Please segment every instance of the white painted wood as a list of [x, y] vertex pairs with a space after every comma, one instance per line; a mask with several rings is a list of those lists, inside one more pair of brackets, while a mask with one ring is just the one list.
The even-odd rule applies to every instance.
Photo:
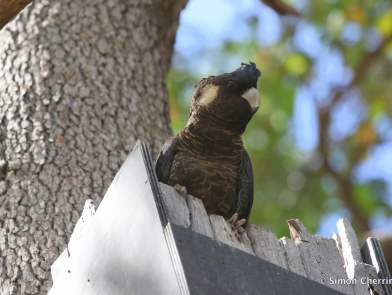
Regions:
[[[362, 262], [361, 252], [360, 251], [357, 237], [350, 223], [347, 219], [343, 218], [339, 219], [336, 225], [338, 232], [340, 244], [347, 276], [350, 279], [358, 278], [358, 275], [363, 275], [363, 271], [364, 267], [357, 264]], [[361, 284], [356, 284], [355, 289], [355, 294], [363, 294], [367, 291], [367, 287]]]
[[212, 227], [215, 239], [228, 245], [252, 254], [254, 254], [251, 244], [248, 237], [247, 238], [246, 232], [242, 233], [240, 239], [238, 239], [232, 229], [230, 224], [221, 216], [217, 215], [210, 215], [210, 220]]
[[285, 255], [287, 263], [288, 270], [289, 270], [298, 274], [302, 276], [306, 277], [306, 273], [302, 261], [301, 257], [301, 253], [299, 249], [293, 240], [285, 237], [281, 239], [281, 241], [285, 251]]
[[67, 247], [56, 260], [51, 267], [51, 272], [53, 284], [53, 288], [50, 290], [49, 295], [54, 294], [62, 294], [55, 288], [60, 285], [62, 280], [66, 280], [65, 276], [70, 268], [71, 259], [69, 259], [71, 253], [69, 249], [73, 249], [72, 244], [77, 243], [78, 239], [83, 236], [86, 229], [86, 225], [93, 220], [93, 216], [95, 215], [96, 208], [94, 202], [90, 199], [86, 200], [82, 214], [76, 224]]
[[362, 262], [362, 259], [358, 242], [355, 232], [350, 223], [347, 219], [343, 218], [338, 220], [337, 224], [337, 228], [340, 242], [342, 248], [341, 249], [343, 256], [347, 275], [350, 279], [355, 277], [355, 273], [354, 271], [356, 262]]
[[190, 225], [190, 217], [189, 219], [190, 213], [187, 204], [186, 198], [178, 193], [174, 188], [170, 186], [163, 183], [159, 183], [164, 203], [168, 217], [169, 221], [175, 224], [188, 228]]
[[113, 181], [92, 220], [83, 226], [83, 234], [75, 241], [69, 245], [68, 270], [63, 274], [59, 274], [59, 278], [50, 294], [55, 295], [71, 294], [76, 295], [119, 295], [132, 294], [136, 295], [155, 294], [175, 295], [189, 294], [189, 291], [181, 292], [181, 286], [176, 275], [169, 249], [167, 245], [156, 205], [146, 171], [142, 154], [136, 150], [127, 159]]
[[256, 255], [261, 258], [275, 264], [287, 269], [287, 264], [284, 252], [283, 246], [277, 238], [275, 234], [270, 231], [270, 230], [254, 224], [249, 224], [247, 228], [247, 232], [253, 248]]
[[209, 217], [208, 216], [204, 206], [201, 200], [190, 195], [188, 195], [187, 198], [187, 202], [190, 214], [191, 229], [196, 232], [207, 236], [211, 238], [213, 238], [213, 233]]
[[94, 216], [96, 212], [96, 207], [94, 202], [90, 199], [87, 199], [85, 203], [81, 216], [76, 224], [73, 232], [71, 236], [69, 244], [70, 244], [78, 240], [78, 238], [82, 237], [88, 223], [92, 221]]

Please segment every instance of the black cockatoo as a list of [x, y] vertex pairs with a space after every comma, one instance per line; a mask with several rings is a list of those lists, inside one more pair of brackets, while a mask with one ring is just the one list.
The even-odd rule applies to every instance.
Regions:
[[218, 214], [230, 220], [236, 229], [245, 224], [250, 214], [253, 200], [253, 175], [251, 162], [241, 137], [248, 123], [259, 107], [260, 99], [257, 83], [260, 73], [254, 63], [246, 64], [242, 63], [240, 67], [233, 72], [202, 79], [197, 85], [193, 95], [191, 110], [187, 124], [180, 133], [166, 142], [163, 146], [156, 163], [156, 171], [158, 180], [190, 194], [201, 199], [204, 204], [208, 214]]

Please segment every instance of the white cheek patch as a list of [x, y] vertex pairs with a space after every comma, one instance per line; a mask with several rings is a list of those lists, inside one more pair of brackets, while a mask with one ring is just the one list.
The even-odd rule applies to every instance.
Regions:
[[200, 98], [199, 99], [199, 105], [203, 105], [205, 106], [209, 104], [217, 97], [218, 93], [219, 87], [215, 85], [207, 85], [203, 90]]
[[245, 92], [243, 93], [242, 97], [247, 100], [253, 110], [259, 107], [261, 98], [259, 92], [256, 88], [252, 87]]

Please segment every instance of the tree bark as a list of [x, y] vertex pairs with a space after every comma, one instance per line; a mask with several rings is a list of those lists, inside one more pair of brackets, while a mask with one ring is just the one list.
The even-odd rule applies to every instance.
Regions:
[[63, 249], [86, 199], [91, 198], [99, 202], [119, 167], [137, 139], [150, 143], [155, 151], [170, 133], [165, 75], [169, 68], [175, 34], [178, 25], [179, 13], [186, 1], [166, 0], [108, 0], [87, 1], [83, 0], [36, 0], [3, 29], [0, 33], [0, 148], [0, 293], [4, 295], [15, 294], [45, 294], [51, 285], [49, 268], [54, 260]]

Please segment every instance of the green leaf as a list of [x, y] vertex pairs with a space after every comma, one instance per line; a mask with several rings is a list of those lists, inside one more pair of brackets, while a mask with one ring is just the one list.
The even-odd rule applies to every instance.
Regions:
[[308, 63], [305, 57], [301, 54], [297, 53], [294, 53], [289, 55], [286, 59], [285, 66], [288, 72], [294, 75], [301, 75], [305, 73], [307, 71], [308, 67]]
[[390, 35], [392, 32], [392, 9], [391, 9], [389, 10], [388, 10], [378, 18], [376, 25], [381, 34], [384, 36]]

